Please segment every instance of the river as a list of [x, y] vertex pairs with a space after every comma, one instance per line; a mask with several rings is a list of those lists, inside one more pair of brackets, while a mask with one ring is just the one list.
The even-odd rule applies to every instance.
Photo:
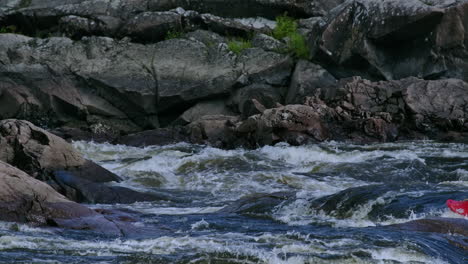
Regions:
[[255, 150], [223, 150], [204, 146], [182, 143], [174, 145], [140, 148], [80, 141], [73, 145], [87, 157], [122, 177], [124, 181], [115, 184], [138, 190], [163, 194], [170, 198], [166, 201], [137, 203], [129, 205], [97, 204], [90, 207], [125, 210], [137, 215], [139, 220], [133, 224], [138, 234], [122, 238], [108, 237], [86, 231], [57, 230], [52, 228], [39, 228], [0, 222], [0, 262], [5, 263], [278, 263], [466, 263], [466, 252], [450, 243], [445, 234], [403, 231], [390, 225], [431, 217], [463, 218], [447, 210], [444, 203], [448, 199], [468, 199], [468, 145], [427, 141], [364, 145], [354, 145], [334, 142], [296, 147], [283, 144], [263, 147]]

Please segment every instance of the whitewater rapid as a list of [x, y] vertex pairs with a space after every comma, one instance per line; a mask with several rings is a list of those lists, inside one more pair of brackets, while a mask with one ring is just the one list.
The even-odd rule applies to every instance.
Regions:
[[[410, 233], [390, 228], [391, 225], [432, 217], [464, 218], [447, 210], [443, 202], [448, 198], [459, 199], [468, 197], [468, 146], [464, 144], [425, 142], [410, 142], [368, 145], [356, 145], [334, 142], [296, 147], [282, 144], [251, 150], [244, 149], [224, 150], [205, 146], [182, 143], [165, 146], [150, 146], [143, 148], [79, 141], [72, 145], [87, 157], [120, 176], [124, 181], [114, 184], [146, 192], [162, 192], [170, 194], [175, 199], [129, 204], [97, 204], [88, 206], [95, 208], [129, 210], [139, 216], [139, 221], [133, 224], [135, 228], [150, 231], [138, 237], [121, 238], [103, 237], [79, 231], [46, 229], [8, 223], [0, 223], [0, 262], [5, 263], [12, 260], [22, 263], [279, 263], [463, 263], [465, 252], [451, 245], [445, 237], [416, 232]], [[228, 208], [242, 208], [230, 212]]]

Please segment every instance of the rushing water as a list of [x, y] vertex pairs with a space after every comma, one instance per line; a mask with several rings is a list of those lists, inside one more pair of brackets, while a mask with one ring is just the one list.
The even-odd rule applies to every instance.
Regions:
[[462, 217], [449, 211], [444, 204], [447, 199], [468, 199], [468, 145], [427, 142], [413, 142], [393, 144], [357, 145], [334, 143], [296, 147], [285, 145], [269, 146], [254, 150], [225, 150], [183, 143], [169, 146], [139, 148], [76, 141], [73, 145], [87, 157], [121, 176], [124, 180], [119, 185], [142, 191], [164, 193], [171, 197], [166, 201], [137, 203], [129, 205], [90, 205], [94, 208], [129, 209], [138, 213], [139, 222], [134, 223], [136, 229], [145, 230], [138, 235], [123, 238], [107, 237], [88, 232], [36, 228], [8, 223], [0, 223], [0, 262], [40, 263], [44, 262], [87, 263], [467, 263], [466, 252], [450, 243], [446, 234], [401, 231], [388, 225], [407, 222], [416, 219], [438, 216], [454, 218]]

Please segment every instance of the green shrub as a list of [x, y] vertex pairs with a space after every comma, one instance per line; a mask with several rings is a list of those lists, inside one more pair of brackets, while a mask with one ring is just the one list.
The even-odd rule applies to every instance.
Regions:
[[286, 16], [288, 15], [282, 15], [284, 16], [279, 16], [275, 19], [277, 24], [275, 28], [272, 33], [273, 37], [279, 40], [284, 39], [282, 38], [288, 37], [292, 34], [296, 32], [297, 32], [297, 23], [293, 18]]
[[4, 27], [0, 27], [0, 33], [16, 33], [17, 30], [16, 26], [12, 25]]
[[228, 42], [228, 49], [233, 52], [237, 54], [239, 54], [246, 49], [251, 48], [252, 48], [252, 44], [250, 40], [242, 39], [233, 39]]
[[279, 40], [287, 39], [287, 49], [284, 51], [278, 51], [283, 52], [291, 53], [298, 58], [308, 59], [310, 54], [308, 46], [305, 38], [298, 31], [298, 26], [296, 21], [292, 18], [287, 16], [288, 15], [284, 15], [276, 18], [276, 22], [277, 24], [275, 28], [272, 32], [273, 37]]
[[183, 36], [184, 32], [180, 30], [178, 30], [172, 29], [174, 30], [169, 30], [166, 35], [165, 39], [167, 40], [179, 38]]
[[289, 36], [288, 45], [289, 52], [293, 53], [296, 57], [303, 59], [309, 59], [310, 51], [309, 53], [309, 48], [305, 39], [302, 35], [296, 32]]

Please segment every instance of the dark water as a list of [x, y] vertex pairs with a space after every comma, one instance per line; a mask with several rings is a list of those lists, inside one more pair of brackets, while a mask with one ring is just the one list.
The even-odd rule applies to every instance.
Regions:
[[140, 190], [163, 193], [170, 197], [169, 201], [126, 205], [92, 205], [96, 208], [130, 209], [139, 221], [133, 224], [137, 232], [125, 238], [106, 237], [91, 232], [34, 228], [8, 223], [0, 223], [0, 262], [37, 263], [467, 263], [467, 252], [453, 245], [453, 240], [466, 238], [442, 234], [398, 230], [390, 225], [431, 217], [464, 218], [449, 211], [444, 204], [447, 199], [468, 199], [468, 145], [419, 142], [357, 146], [335, 143], [297, 147], [282, 145], [249, 151], [240, 149], [228, 151], [196, 145], [182, 144], [163, 147], [136, 148], [81, 142], [75, 142], [75, 146], [89, 158], [122, 176], [125, 180], [121, 185]]

